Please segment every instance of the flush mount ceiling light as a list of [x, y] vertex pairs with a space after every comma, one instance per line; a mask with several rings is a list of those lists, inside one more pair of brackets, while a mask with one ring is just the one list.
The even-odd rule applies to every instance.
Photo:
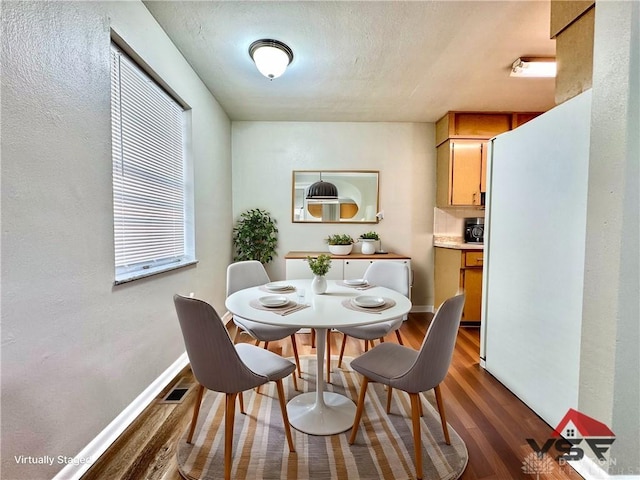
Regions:
[[556, 77], [556, 62], [554, 58], [519, 58], [513, 62], [511, 70], [510, 76], [515, 77]]
[[252, 43], [249, 48], [249, 53], [260, 73], [271, 80], [280, 76], [284, 73], [287, 67], [293, 61], [293, 52], [287, 45], [279, 41], [271, 39], [261, 39]]

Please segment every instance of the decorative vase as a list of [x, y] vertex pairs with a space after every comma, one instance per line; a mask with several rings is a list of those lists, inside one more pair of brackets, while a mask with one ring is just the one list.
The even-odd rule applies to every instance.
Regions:
[[364, 254], [368, 255], [370, 254], [374, 254], [376, 250], [375, 245], [375, 240], [362, 239], [361, 242], [362, 242], [362, 246], [361, 250], [363, 255]]
[[330, 253], [334, 255], [349, 255], [351, 252], [353, 247], [353, 243], [348, 245], [330, 245], [328, 246], [329, 250]]
[[323, 294], [326, 292], [327, 288], [327, 282], [324, 276], [318, 275], [314, 275], [314, 277], [311, 283], [311, 287], [314, 294]]

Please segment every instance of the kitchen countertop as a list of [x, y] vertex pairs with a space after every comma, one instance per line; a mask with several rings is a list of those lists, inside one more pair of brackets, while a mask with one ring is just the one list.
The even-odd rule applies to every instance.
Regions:
[[434, 236], [434, 241], [433, 245], [436, 247], [453, 249], [464, 250], [484, 250], [484, 244], [480, 243], [465, 243], [462, 237], [456, 237]]

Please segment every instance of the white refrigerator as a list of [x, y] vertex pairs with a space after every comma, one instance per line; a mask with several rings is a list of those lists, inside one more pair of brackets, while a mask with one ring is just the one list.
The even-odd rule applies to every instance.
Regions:
[[481, 355], [486, 369], [522, 400], [550, 425], [557, 425], [569, 408], [577, 408], [584, 268], [591, 101], [591, 91], [587, 91], [510, 132], [497, 136], [492, 140], [489, 153], [487, 202], [485, 225], [485, 256], [481, 342]]

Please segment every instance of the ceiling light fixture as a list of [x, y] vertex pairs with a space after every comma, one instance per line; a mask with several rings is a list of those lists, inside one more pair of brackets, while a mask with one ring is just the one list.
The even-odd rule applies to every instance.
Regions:
[[513, 62], [511, 70], [510, 76], [515, 77], [556, 77], [556, 61], [552, 58], [519, 58]]
[[287, 67], [293, 61], [293, 53], [290, 47], [279, 41], [271, 39], [261, 39], [252, 43], [249, 48], [249, 54], [251, 57], [260, 73], [271, 80], [280, 76], [284, 73]]

